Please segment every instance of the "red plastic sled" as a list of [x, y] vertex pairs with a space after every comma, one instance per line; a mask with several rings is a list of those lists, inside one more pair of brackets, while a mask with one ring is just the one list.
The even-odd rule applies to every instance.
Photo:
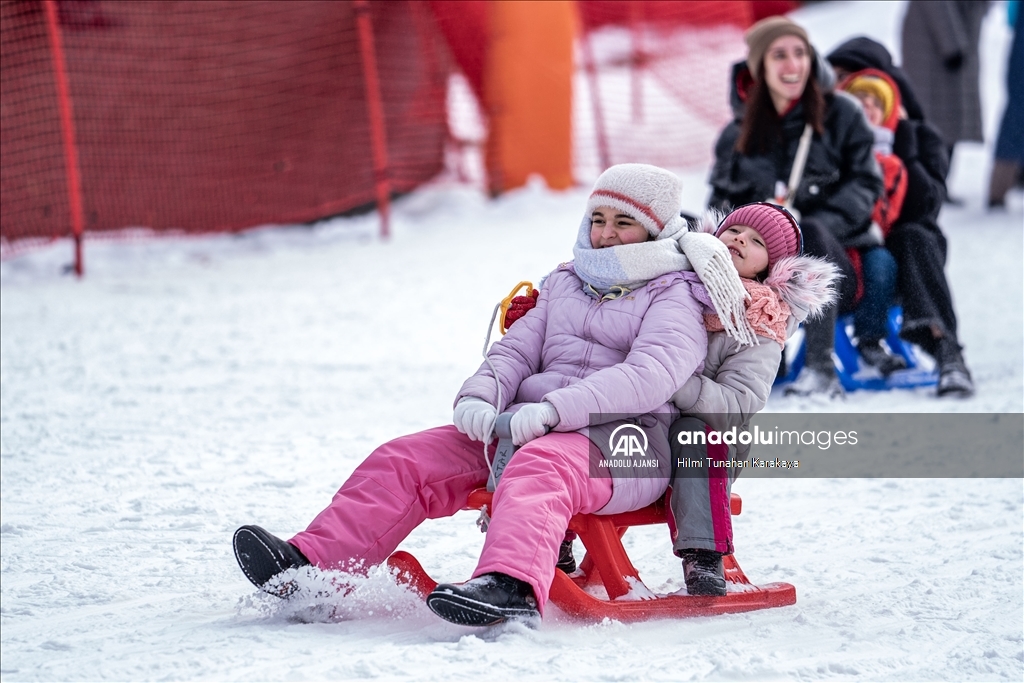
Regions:
[[[795, 587], [786, 583], [773, 583], [758, 587], [751, 584], [732, 555], [723, 557], [729, 593], [721, 597], [673, 595], [638, 599], [624, 595], [655, 595], [643, 585], [621, 542], [621, 537], [630, 526], [666, 523], [666, 507], [664, 499], [640, 510], [614, 515], [577, 514], [570, 521], [569, 528], [577, 533], [587, 552], [577, 571], [571, 576], [556, 570], [550, 592], [550, 600], [570, 616], [590, 621], [600, 621], [606, 618], [627, 622], [658, 618], [702, 616], [742, 612], [794, 604], [796, 600]], [[389, 566], [397, 571], [398, 578], [425, 597], [438, 585], [425, 571], [415, 557], [405, 551], [397, 551], [388, 559]], [[467, 509], [491, 508], [492, 493], [480, 488], [470, 495]], [[739, 515], [742, 505], [739, 496], [732, 494], [730, 507], [733, 515]], [[604, 600], [584, 589], [602, 585], [609, 598]]]

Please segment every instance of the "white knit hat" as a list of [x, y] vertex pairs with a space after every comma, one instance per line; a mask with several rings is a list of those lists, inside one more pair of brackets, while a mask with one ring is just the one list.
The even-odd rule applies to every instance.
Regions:
[[602, 173], [596, 182], [587, 204], [586, 215], [590, 216], [597, 207], [606, 206], [620, 210], [634, 218], [654, 237], [673, 235], [686, 224], [680, 216], [682, 202], [682, 181], [674, 174], [664, 169], [652, 165], [631, 163], [612, 166]]

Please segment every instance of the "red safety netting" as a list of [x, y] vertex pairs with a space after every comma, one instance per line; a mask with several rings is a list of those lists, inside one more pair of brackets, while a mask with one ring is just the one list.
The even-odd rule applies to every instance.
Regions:
[[[368, 206], [387, 194], [411, 190], [447, 168], [458, 178], [485, 186], [476, 171], [487, 124], [487, 103], [480, 103], [489, 30], [486, 0], [279, 2], [227, 0], [197, 2], [86, 0], [0, 0], [0, 192], [0, 250], [5, 257], [36, 241], [71, 235], [76, 224], [91, 235], [137, 227], [180, 232], [232, 231], [258, 225], [309, 221]], [[574, 166], [577, 179], [585, 184], [610, 164], [635, 160], [677, 169], [708, 166], [715, 137], [729, 119], [728, 78], [730, 64], [744, 55], [742, 32], [755, 18], [757, 3], [698, 0], [687, 2], [592, 0], [577, 3], [581, 28], [574, 91]], [[367, 92], [375, 83], [383, 118], [372, 126]], [[376, 78], [367, 63], [366, 37], [372, 37]], [[466, 77], [449, 78], [460, 66]]]
[[29, 237], [43, 239], [71, 235], [71, 217], [56, 77], [41, 3], [19, 2], [2, 2], [0, 6], [0, 197], [0, 235], [4, 240]]
[[[65, 0], [53, 3], [63, 49], [81, 183], [84, 231], [96, 232], [135, 227], [192, 232], [237, 230], [261, 224], [311, 221], [375, 202], [375, 173], [364, 67], [353, 2], [256, 2], [241, 0], [190, 2], [120, 2], [97, 0]], [[72, 216], [65, 149], [63, 145], [53, 40], [48, 37], [46, 2], [5, 0], [0, 3], [0, 58], [2, 173], [0, 232], [7, 254], [19, 240], [70, 235]], [[408, 191], [442, 171], [447, 128], [445, 108], [450, 57], [428, 7], [412, 2], [368, 2], [387, 145], [387, 180], [393, 193]]]
[[706, 167], [711, 161], [715, 138], [732, 117], [728, 99], [729, 74], [732, 63], [744, 57], [743, 31], [754, 21], [753, 3], [698, 0], [682, 2], [591, 0], [578, 3], [583, 31], [580, 37], [580, 74], [577, 79], [574, 132], [577, 175], [580, 179], [593, 176], [609, 165], [626, 162], [644, 162], [672, 168]]

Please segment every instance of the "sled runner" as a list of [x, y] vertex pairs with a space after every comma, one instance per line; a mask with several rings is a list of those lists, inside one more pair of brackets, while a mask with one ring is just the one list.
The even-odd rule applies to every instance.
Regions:
[[[786, 583], [771, 583], [760, 587], [751, 584], [732, 554], [723, 558], [729, 594], [721, 597], [675, 595], [657, 596], [644, 585], [624, 548], [621, 539], [630, 526], [665, 524], [669, 513], [663, 499], [643, 509], [614, 515], [579, 514], [570, 519], [569, 529], [576, 532], [587, 550], [578, 570], [570, 576], [556, 569], [550, 592], [550, 600], [570, 616], [589, 621], [599, 621], [606, 618], [627, 622], [658, 618], [690, 617], [742, 612], [794, 604], [796, 600], [795, 587]], [[438, 585], [426, 572], [413, 555], [398, 550], [388, 560], [389, 566], [397, 572], [398, 579], [425, 597]], [[491, 509], [492, 492], [477, 488], [471, 495], [466, 509]], [[733, 516], [741, 512], [741, 499], [733, 493], [730, 505]]]
[[[900, 338], [899, 333], [902, 323], [902, 308], [893, 305], [888, 312], [886, 342], [893, 354], [900, 356], [905, 360], [907, 367], [884, 377], [872, 370], [866, 372], [859, 354], [852, 340], [853, 315], [840, 316], [836, 323], [834, 348], [836, 373], [844, 389], [851, 392], [858, 389], [875, 390], [887, 390], [895, 388], [908, 388], [937, 385], [938, 375], [934, 368], [924, 366], [920, 352], [913, 346]], [[804, 365], [806, 346], [801, 338], [795, 354], [790, 362], [785, 376], [777, 380], [776, 385], [794, 381]]]

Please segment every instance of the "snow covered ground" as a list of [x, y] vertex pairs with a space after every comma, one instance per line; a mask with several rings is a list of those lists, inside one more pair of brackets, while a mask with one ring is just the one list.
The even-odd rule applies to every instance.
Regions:
[[[87, 244], [87, 277], [80, 281], [58, 274], [70, 251], [64, 243], [0, 265], [0, 506], [0, 676], [5, 680], [305, 679], [614, 680], [744, 679], [1021, 680], [1024, 676], [1024, 488], [1020, 479], [740, 479], [745, 513], [736, 519], [737, 555], [751, 580], [792, 582], [799, 597], [795, 606], [739, 615], [631, 624], [579, 624], [554, 613], [536, 630], [517, 625], [477, 631], [443, 623], [382, 571], [362, 580], [354, 594], [326, 605], [285, 604], [255, 592], [236, 567], [229, 542], [238, 525], [256, 522], [283, 536], [302, 528], [374, 445], [395, 436], [450, 421], [452, 394], [477, 366], [491, 307], [519, 279], [536, 279], [569, 254], [587, 190], [555, 193], [534, 185], [491, 202], [471, 189], [441, 184], [399, 201], [391, 242], [377, 242], [375, 216], [209, 238]], [[989, 156], [981, 145], [957, 150], [951, 186], [967, 203], [942, 215], [951, 253], [948, 268], [978, 394], [968, 401], [938, 401], [925, 390], [853, 395], [836, 404], [773, 397], [769, 411], [1021, 413], [1024, 409], [1024, 244], [1020, 195], [1006, 212], [989, 214], [981, 207]], [[422, 525], [404, 544], [437, 579], [468, 579], [483, 541], [469, 512]], [[851, 31], [875, 35], [893, 48], [901, 5], [833, 3], [801, 9], [798, 17], [827, 50]], [[651, 589], [669, 593], [681, 587], [681, 571], [663, 529], [641, 528], [625, 536], [632, 556]], [[1001, 106], [1001, 63], [1009, 36], [998, 6], [986, 23], [986, 127], [991, 133]], [[704, 201], [704, 171], [686, 174], [691, 209]]]

